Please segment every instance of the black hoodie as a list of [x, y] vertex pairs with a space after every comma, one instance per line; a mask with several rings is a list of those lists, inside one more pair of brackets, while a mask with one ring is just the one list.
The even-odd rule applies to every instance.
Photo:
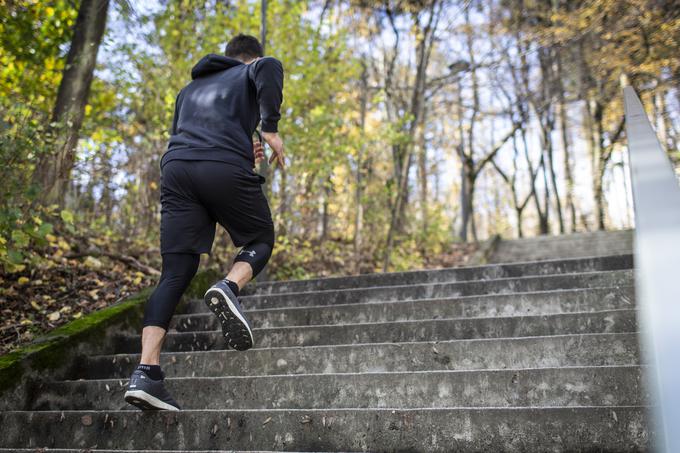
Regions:
[[283, 69], [279, 61], [270, 57], [265, 57], [247, 65], [235, 59], [210, 53], [202, 58], [191, 70], [192, 81], [179, 92], [176, 100], [174, 116], [168, 148], [161, 160], [161, 167], [171, 160], [212, 160], [233, 163], [252, 170], [254, 163], [252, 136], [261, 119], [263, 132], [277, 132], [277, 125], [280, 118], [280, 106], [282, 101]]

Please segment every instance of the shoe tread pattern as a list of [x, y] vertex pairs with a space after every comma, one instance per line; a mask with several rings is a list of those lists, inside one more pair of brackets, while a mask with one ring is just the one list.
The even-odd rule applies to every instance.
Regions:
[[[233, 313], [223, 295], [220, 291], [210, 289], [206, 294], [204, 300], [209, 309], [216, 315], [222, 326], [222, 332], [227, 342], [228, 346], [236, 350], [243, 351], [250, 349], [253, 345], [253, 341], [247, 326]], [[218, 300], [214, 304], [214, 299]]]

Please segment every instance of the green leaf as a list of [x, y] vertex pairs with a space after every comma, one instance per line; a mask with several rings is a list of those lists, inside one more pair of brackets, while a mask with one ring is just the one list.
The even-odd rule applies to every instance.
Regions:
[[12, 249], [8, 249], [8, 261], [12, 264], [18, 265], [19, 264], [23, 262], [24, 257], [22, 253], [20, 251]]
[[41, 238], [45, 238], [47, 234], [51, 234], [53, 230], [53, 225], [50, 223], [44, 223], [42, 224], [41, 224], [38, 230], [38, 233]]
[[68, 210], [65, 209], [61, 211], [60, 215], [63, 221], [68, 224], [72, 225], [74, 221], [74, 216], [72, 212]]
[[19, 248], [24, 248], [29, 244], [30, 238], [24, 231], [20, 230], [13, 230], [11, 236], [15, 246]]

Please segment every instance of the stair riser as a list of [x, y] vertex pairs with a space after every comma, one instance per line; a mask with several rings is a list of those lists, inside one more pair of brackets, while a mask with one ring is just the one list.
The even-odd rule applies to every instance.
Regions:
[[176, 413], [86, 412], [0, 413], [0, 424], [3, 428], [5, 447], [64, 446], [133, 449], [144, 449], [151, 445], [159, 449], [249, 449], [335, 451], [426, 451], [430, 452], [471, 451], [493, 451], [516, 452], [536, 451], [538, 445], [541, 451], [609, 451], [626, 452], [645, 451], [651, 447], [651, 435], [647, 429], [645, 410], [640, 408], [570, 408], [566, 409], [505, 409], [379, 410], [275, 411], [188, 411]]
[[553, 238], [549, 240], [534, 239], [512, 240], [500, 241], [498, 249], [506, 247], [513, 248], [523, 248], [529, 250], [534, 249], [538, 246], [542, 246], [546, 249], [564, 249], [568, 247], [579, 247], [583, 249], [594, 248], [603, 248], [608, 246], [612, 248], [620, 248], [632, 245], [634, 240], [631, 234], [627, 236], [592, 238], [570, 238], [566, 237], [557, 239]]
[[506, 263], [547, 260], [559, 255], [564, 259], [578, 259], [589, 256], [610, 255], [619, 254], [624, 255], [631, 254], [633, 250], [633, 246], [632, 242], [624, 243], [618, 242], [616, 243], [600, 243], [594, 244], [572, 243], [566, 243], [558, 245], [539, 245], [528, 247], [524, 245], [501, 244], [493, 256], [493, 262]]
[[258, 283], [254, 286], [249, 286], [245, 288], [244, 294], [252, 294], [265, 295], [277, 293], [314, 291], [352, 288], [435, 283], [448, 283], [475, 280], [484, 280], [535, 275], [545, 275], [631, 269], [633, 265], [633, 259], [631, 255], [622, 255], [579, 260], [564, 260], [547, 262], [460, 268], [395, 273], [377, 274], [297, 281]]
[[[314, 326], [295, 328], [281, 328], [254, 330], [255, 348], [343, 344], [419, 341], [439, 341], [455, 339], [494, 338], [584, 333], [610, 333], [637, 332], [637, 327], [634, 310], [578, 314], [570, 314], [529, 317], [489, 318], [419, 321], [399, 323]], [[171, 333], [166, 336], [164, 351], [195, 351], [219, 349], [226, 349], [226, 343], [220, 331], [203, 332]], [[115, 340], [117, 353], [139, 352], [140, 340], [138, 336], [121, 336]]]
[[603, 250], [599, 250], [596, 248], [588, 248], [584, 250], [570, 247], [562, 251], [555, 251], [541, 252], [517, 250], [518, 251], [508, 251], [500, 250], [495, 256], [494, 260], [500, 262], [507, 263], [531, 261], [537, 261], [544, 260], [556, 255], [560, 255], [566, 258], [577, 259], [583, 256], [614, 253], [626, 254], [631, 252], [632, 248], [626, 247], [618, 249], [607, 248]]
[[601, 256], [619, 254], [631, 254], [634, 246], [634, 239], [632, 231], [589, 233], [552, 237], [541, 237], [517, 240], [501, 241], [490, 257], [489, 262], [494, 263], [508, 263], [545, 260], [560, 257], [566, 260], [587, 257]]
[[[415, 343], [320, 347], [316, 348], [282, 348], [254, 350], [244, 354], [236, 351], [214, 351], [199, 353], [163, 354], [161, 362], [163, 369], [169, 377], [183, 377], [200, 376], [209, 377], [285, 374], [418, 371], [524, 368], [541, 368], [567, 366], [631, 365], [639, 363], [638, 343], [636, 334], [603, 334], [472, 341], [448, 341], [436, 343]], [[81, 368], [72, 375], [74, 379], [128, 378], [139, 361], [139, 355], [131, 354], [123, 356], [100, 356], [81, 361]]]
[[615, 244], [623, 242], [630, 242], [634, 240], [634, 233], [631, 229], [627, 231], [603, 232], [580, 233], [556, 236], [539, 236], [527, 238], [502, 240], [499, 244], [500, 246], [507, 245], [523, 245], [527, 247], [538, 246], [578, 243], [592, 244], [605, 243], [611, 243]]
[[[435, 299], [386, 303], [341, 305], [312, 308], [294, 308], [279, 310], [246, 312], [252, 327], [259, 328], [308, 325], [320, 325], [346, 323], [405, 321], [421, 319], [437, 319], [461, 317], [483, 317], [552, 314], [587, 311], [597, 311], [635, 307], [634, 287], [616, 287], [601, 289], [500, 295], [452, 299]], [[216, 317], [210, 311], [202, 314], [182, 315], [175, 316], [171, 324], [171, 328], [181, 332], [219, 329], [220, 325]]]
[[[463, 407], [540, 407], [641, 405], [645, 403], [641, 386], [641, 369], [637, 367], [606, 367], [602, 368], [445, 372], [379, 374], [340, 374], [192, 379], [185, 378], [166, 381], [166, 387], [184, 409], [218, 409], [226, 407], [244, 409], [364, 408]], [[96, 407], [105, 410], [127, 409], [122, 397], [126, 389], [113, 380], [59, 382], [47, 385], [34, 394], [40, 395], [24, 410], [78, 410]]]
[[[466, 282], [443, 284], [384, 287], [333, 291], [298, 293], [288, 293], [266, 296], [246, 296], [241, 299], [245, 308], [270, 308], [301, 307], [315, 305], [329, 305], [341, 303], [361, 303], [443, 298], [478, 295], [503, 294], [554, 290], [561, 289], [578, 289], [596, 287], [629, 286], [633, 284], [633, 275], [631, 270], [585, 274], [575, 274], [500, 280]], [[201, 305], [202, 301], [190, 301], [187, 305]], [[186, 312], [193, 312], [204, 309], [192, 307]]]

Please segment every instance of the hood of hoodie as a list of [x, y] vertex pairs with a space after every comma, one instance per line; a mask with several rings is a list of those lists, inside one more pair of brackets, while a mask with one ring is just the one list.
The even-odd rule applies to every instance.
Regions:
[[196, 79], [202, 77], [234, 67], [239, 65], [243, 65], [244, 63], [236, 59], [216, 54], [208, 54], [201, 59], [192, 69], [191, 74], [192, 79]]

